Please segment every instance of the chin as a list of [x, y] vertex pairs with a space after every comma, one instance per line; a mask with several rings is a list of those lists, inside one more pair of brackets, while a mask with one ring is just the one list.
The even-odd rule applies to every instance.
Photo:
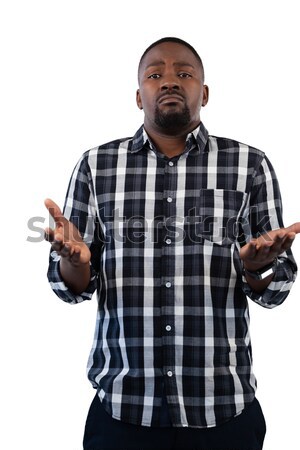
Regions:
[[185, 128], [187, 126], [191, 123], [191, 120], [190, 115], [185, 112], [177, 113], [179, 112], [170, 112], [166, 114], [165, 113], [155, 117], [155, 122], [161, 129], [168, 130], [172, 130], [181, 128]]

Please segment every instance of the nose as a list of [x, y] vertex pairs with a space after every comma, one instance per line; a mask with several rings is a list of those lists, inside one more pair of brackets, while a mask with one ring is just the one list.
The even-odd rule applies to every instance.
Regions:
[[179, 90], [180, 88], [179, 82], [178, 78], [171, 74], [164, 76], [163, 78], [161, 86], [161, 90]]

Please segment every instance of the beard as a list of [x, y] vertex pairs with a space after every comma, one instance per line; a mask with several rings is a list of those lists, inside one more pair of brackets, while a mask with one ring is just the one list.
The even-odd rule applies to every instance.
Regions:
[[155, 124], [165, 131], [171, 132], [175, 132], [185, 127], [190, 123], [191, 119], [190, 111], [186, 104], [181, 111], [176, 111], [162, 112], [157, 105], [155, 110], [155, 114], [154, 118]]

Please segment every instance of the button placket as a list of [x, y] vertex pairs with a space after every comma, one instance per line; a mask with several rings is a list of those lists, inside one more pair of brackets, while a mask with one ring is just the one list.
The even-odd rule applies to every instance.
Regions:
[[177, 178], [177, 167], [174, 161], [165, 161], [163, 207], [164, 227], [162, 235], [162, 264], [161, 268], [162, 284], [162, 328], [161, 328], [163, 347], [163, 362], [164, 372], [167, 378], [166, 382], [175, 389], [175, 374], [174, 370], [175, 364], [175, 337], [173, 332], [174, 314], [174, 288], [175, 258], [173, 246], [175, 242], [173, 235], [175, 230], [173, 225], [176, 214], [176, 200]]

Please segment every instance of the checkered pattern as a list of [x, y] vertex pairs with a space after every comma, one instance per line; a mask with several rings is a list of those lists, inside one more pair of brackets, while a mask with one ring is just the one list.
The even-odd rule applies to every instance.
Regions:
[[184, 154], [171, 159], [156, 151], [142, 126], [134, 137], [112, 142], [86, 152], [77, 164], [70, 181], [64, 209], [65, 216], [76, 224], [92, 252], [91, 281], [87, 291], [76, 296], [66, 287], [59, 274], [59, 258], [55, 252], [51, 252], [48, 276], [54, 291], [62, 300], [74, 304], [91, 298], [97, 287], [98, 311], [94, 342], [88, 364], [88, 377], [98, 392], [104, 406], [114, 418], [135, 424], [159, 426], [163, 385], [173, 426], [209, 427], [217, 425], [236, 415], [254, 398], [257, 382], [253, 373], [247, 297], [268, 309], [283, 303], [296, 276], [296, 265], [290, 251], [281, 255], [274, 279], [262, 295], [253, 292], [243, 278], [239, 250], [251, 237], [282, 226], [280, 193], [274, 170], [262, 151], [228, 139], [210, 136], [202, 123], [188, 135]]

